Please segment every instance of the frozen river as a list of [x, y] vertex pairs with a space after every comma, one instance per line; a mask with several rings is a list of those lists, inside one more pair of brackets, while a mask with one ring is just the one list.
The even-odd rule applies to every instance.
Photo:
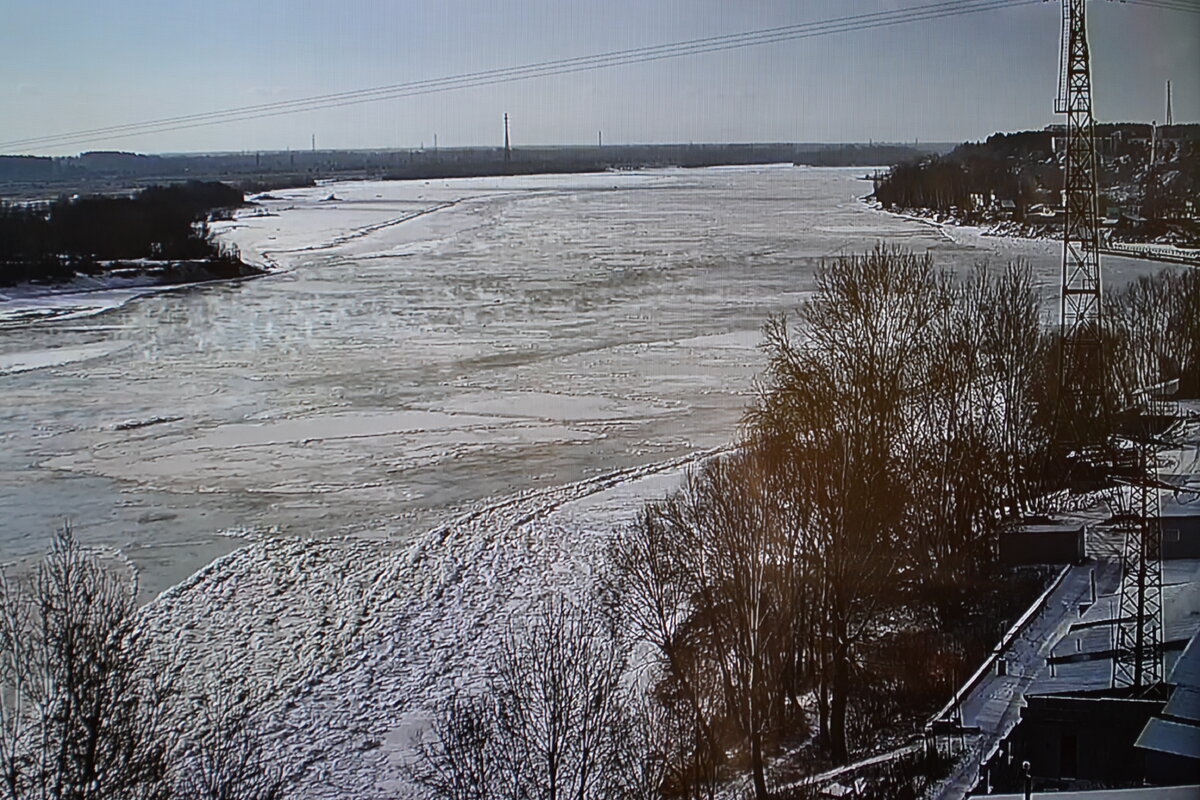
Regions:
[[[821, 260], [887, 243], [933, 252], [937, 264], [963, 270], [978, 262], [1027, 258], [1049, 291], [1057, 280], [1059, 249], [1051, 243], [1000, 241], [871, 211], [856, 199], [870, 189], [858, 170], [768, 167], [411, 182], [347, 183], [281, 192], [221, 231], [249, 260], [271, 263], [284, 271], [264, 279], [152, 294], [92, 316], [0, 326], [0, 562], [42, 552], [54, 528], [68, 518], [86, 542], [118, 547], [142, 570], [144, 594], [151, 596], [252, 537], [354, 537], [401, 542], [479, 501], [677, 457], [731, 440], [760, 365], [759, 330], [768, 314], [797, 308]], [[1117, 284], [1154, 266], [1108, 258], [1106, 279]]]

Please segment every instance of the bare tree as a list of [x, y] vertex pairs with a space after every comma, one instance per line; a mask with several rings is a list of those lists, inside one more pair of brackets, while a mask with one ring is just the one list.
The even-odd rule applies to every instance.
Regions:
[[865, 255], [840, 258], [820, 273], [815, 297], [803, 308], [799, 340], [793, 340], [785, 323], [779, 319], [768, 327], [769, 378], [748, 418], [754, 435], [789, 453], [796, 466], [798, 499], [813, 544], [814, 574], [820, 576], [822, 605], [819, 626], [823, 680], [820, 694], [829, 693], [827, 738], [835, 761], [847, 759], [846, 713], [857, 649], [884, 608], [908, 544], [905, 524], [912, 494], [912, 461], [924, 433], [913, 412], [927, 402], [928, 366], [934, 359], [932, 333], [954, 301], [946, 279], [934, 272], [930, 258], [881, 248]]
[[718, 678], [694, 648], [687, 622], [692, 610], [688, 551], [692, 540], [675, 535], [669, 501], [647, 503], [634, 523], [616, 533], [608, 554], [621, 601], [621, 619], [633, 639], [651, 645], [661, 662], [661, 676], [657, 671], [651, 674], [657, 685], [648, 703], [646, 718], [657, 720], [655, 737], [664, 753], [665, 781], [672, 795], [687, 798], [711, 798], [715, 792], [720, 767], [724, 762], [724, 749], [716, 730], [720, 723], [722, 699], [726, 696]]
[[628, 690], [622, 682], [626, 661], [625, 650], [608, 620], [593, 608], [576, 606], [561, 598], [549, 598], [535, 611], [525, 632], [510, 631], [500, 648], [495, 670], [484, 695], [453, 698], [438, 712], [429, 737], [419, 742], [411, 776], [431, 797], [446, 800], [481, 798], [569, 800], [606, 800], [624, 797], [646, 777], [646, 765], [632, 762], [643, 755], [629, 751], [630, 718], [627, 713]]
[[493, 697], [459, 695], [444, 703], [431, 723], [429, 731], [415, 743], [416, 758], [410, 767], [410, 777], [425, 789], [429, 797], [439, 800], [489, 800], [513, 795], [504, 784], [496, 740], [499, 734], [497, 712]]
[[784, 731], [795, 728], [802, 715], [797, 697], [803, 675], [801, 650], [809, 635], [802, 629], [809, 621], [804, 586], [809, 574], [807, 530], [799, 517], [788, 466], [769, 451], [749, 444], [736, 453], [711, 460], [688, 475], [683, 489], [663, 502], [648, 504], [637, 521], [617, 536], [610, 556], [624, 591], [623, 608], [637, 638], [655, 645], [665, 673], [655, 693], [674, 719], [670, 739], [675, 756], [672, 783], [681, 795], [704, 796], [728, 750], [741, 754], [758, 798], [767, 796], [766, 757]]
[[946, 289], [951, 300], [928, 330], [927, 359], [914, 366], [926, 379], [907, 416], [913, 435], [907, 466], [913, 485], [909, 525], [915, 537], [910, 546], [911, 566], [936, 584], [953, 583], [991, 561], [993, 535], [1000, 514], [1021, 514], [1040, 481], [1049, 431], [1044, 382], [1049, 345], [1041, 326], [1038, 297], [1027, 267], [1013, 264], [998, 274], [978, 266], [965, 281]]
[[994, 276], [982, 269], [976, 271], [966, 290], [968, 309], [979, 321], [983, 336], [979, 356], [983, 361], [980, 371], [987, 392], [982, 401], [989, 411], [999, 416], [992, 443], [1001, 460], [1003, 500], [1014, 515], [1028, 510], [1033, 502], [1032, 494], [1040, 484], [1051, 430], [1048, 387], [1051, 341], [1043, 326], [1040, 298], [1029, 266], [1025, 263], [1009, 264], [1000, 274]]
[[190, 734], [181, 741], [175, 758], [173, 796], [179, 800], [280, 800], [284, 795], [287, 776], [280, 764], [265, 753], [260, 738], [252, 724], [251, 713], [262, 705], [261, 697], [247, 697], [245, 691], [239, 694], [223, 691], [214, 695], [203, 695], [193, 709]]
[[1115, 380], [1126, 398], [1134, 398], [1137, 392], [1161, 381], [1178, 378], [1183, 391], [1191, 393], [1200, 389], [1200, 277], [1195, 270], [1167, 271], [1133, 282], [1114, 294], [1109, 303], [1114, 348]]
[[138, 667], [145, 662], [146, 646], [131, 634], [136, 606], [136, 584], [82, 548], [68, 527], [63, 528], [32, 577], [20, 582], [0, 575], [0, 781], [5, 797], [23, 800], [103, 800], [110, 798], [153, 800], [167, 797], [167, 741], [160, 713], [169, 685], [169, 674], [146, 674]]
[[626, 696], [624, 707], [624, 723], [619, 730], [617, 741], [617, 761], [620, 765], [620, 787], [619, 796], [628, 800], [662, 800], [671, 778], [674, 732], [669, 709], [635, 687]]

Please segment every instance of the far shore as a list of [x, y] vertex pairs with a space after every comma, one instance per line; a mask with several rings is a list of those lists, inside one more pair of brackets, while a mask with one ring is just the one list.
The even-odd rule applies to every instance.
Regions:
[[[78, 274], [70, 280], [50, 282], [27, 282], [10, 285], [0, 285], [0, 325], [84, 316], [121, 305], [125, 302], [149, 293], [184, 289], [193, 286], [239, 282], [269, 275], [272, 271], [242, 262], [211, 262], [193, 261], [121, 263], [96, 274]], [[88, 302], [71, 302], [85, 297]]]
[[[886, 208], [868, 194], [860, 198], [864, 205], [890, 215], [935, 227], [944, 232], [948, 228], [971, 230], [985, 237], [1032, 241], [1061, 242], [1062, 230], [1056, 226], [999, 220], [971, 222], [925, 209], [899, 208]], [[1188, 248], [1152, 241], [1110, 241], [1101, 246], [1101, 254], [1154, 262], [1194, 267], [1200, 267], [1200, 249]]]

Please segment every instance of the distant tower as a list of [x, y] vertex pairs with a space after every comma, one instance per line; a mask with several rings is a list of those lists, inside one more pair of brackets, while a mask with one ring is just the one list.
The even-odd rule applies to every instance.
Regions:
[[507, 163], [511, 161], [511, 151], [509, 125], [509, 116], [507, 111], [504, 116], [505, 137], [504, 150], [504, 161]]
[[598, 147], [602, 147], [603, 145], [602, 131], [598, 131]]
[[1171, 81], [1167, 79], [1166, 86], [1166, 100], [1165, 125], [1169, 126], [1173, 125], [1171, 86]]
[[311, 136], [311, 148], [312, 152], [316, 152], [315, 134], [314, 132]]

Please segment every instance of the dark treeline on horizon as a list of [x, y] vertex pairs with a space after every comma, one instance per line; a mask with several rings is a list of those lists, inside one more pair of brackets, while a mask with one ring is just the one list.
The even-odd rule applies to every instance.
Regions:
[[0, 201], [0, 286], [29, 281], [66, 281], [78, 274], [98, 274], [107, 270], [132, 266], [127, 262], [143, 260], [158, 262], [200, 262], [216, 277], [233, 277], [246, 273], [239, 259], [212, 242], [205, 224], [213, 210], [243, 205], [243, 192], [221, 183], [192, 182], [177, 185], [149, 187], [132, 196], [61, 198], [47, 203], [9, 204]]
[[353, 150], [254, 151], [215, 154], [153, 155], [114, 151], [90, 152], [71, 157], [49, 157], [0, 155], [0, 196], [29, 199], [52, 197], [67, 191], [116, 192], [154, 181], [167, 182], [192, 179], [223, 180], [251, 192], [309, 183], [316, 180], [365, 178], [424, 179], [560, 172], [564, 173], [659, 167], [698, 167], [720, 165], [794, 163], [818, 166], [883, 166], [949, 149], [949, 145], [778, 143], [730, 144], [695, 144], [513, 147], [506, 161], [502, 147]]

